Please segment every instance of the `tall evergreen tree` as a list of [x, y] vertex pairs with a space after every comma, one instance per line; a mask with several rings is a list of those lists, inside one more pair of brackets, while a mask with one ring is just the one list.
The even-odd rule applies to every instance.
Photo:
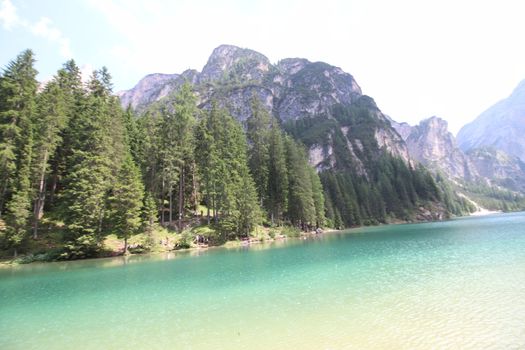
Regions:
[[276, 221], [279, 225], [283, 218], [283, 213], [287, 211], [288, 205], [288, 171], [286, 161], [286, 155], [282, 132], [276, 120], [273, 117], [272, 121], [269, 139], [269, 158], [268, 181], [268, 211], [269, 211], [272, 224]]
[[254, 95], [251, 101], [251, 115], [247, 120], [247, 136], [249, 144], [249, 150], [248, 154], [250, 170], [255, 182], [261, 207], [266, 202], [268, 194], [269, 170], [269, 156], [270, 119], [270, 115], [261, 104], [258, 98]]
[[62, 93], [65, 103], [66, 123], [60, 133], [61, 140], [57, 146], [53, 155], [50, 155], [50, 159], [49, 190], [49, 198], [47, 206], [54, 209], [57, 192], [63, 187], [63, 180], [67, 173], [72, 169], [68, 162], [72, 157], [73, 149], [78, 147], [77, 129], [79, 125], [77, 121], [83, 117], [86, 103], [86, 93], [82, 85], [80, 70], [77, 66], [74, 60], [68, 60], [59, 71], [55, 79]]
[[[194, 143], [193, 139], [197, 113], [196, 100], [190, 84], [186, 82], [175, 94], [173, 104], [167, 104], [161, 101], [150, 109], [150, 113], [141, 119], [140, 125], [143, 130], [141, 134], [147, 141], [141, 141], [142, 156], [150, 158], [143, 161], [143, 169], [150, 174], [146, 183], [149, 191], [156, 194], [160, 204], [161, 224], [165, 225], [164, 204], [166, 198], [169, 206], [168, 213], [168, 223], [173, 224], [174, 203], [178, 202], [178, 227], [182, 229], [182, 221], [184, 214], [186, 199], [185, 193], [187, 183], [193, 179], [194, 161]], [[177, 201], [175, 201], [174, 193], [179, 195]]]
[[187, 179], [191, 179], [190, 171], [194, 169], [192, 165], [194, 162], [194, 144], [193, 137], [197, 111], [196, 104], [196, 100], [190, 84], [185, 82], [176, 96], [174, 108], [175, 119], [176, 135], [178, 142], [178, 152], [180, 155], [179, 162], [178, 217], [178, 228], [182, 232], [182, 220], [184, 215], [185, 203], [185, 183]]
[[116, 182], [112, 190], [112, 196], [110, 197], [111, 211], [110, 220], [113, 232], [119, 237], [124, 239], [124, 252], [126, 255], [128, 248], [128, 240], [130, 236], [137, 233], [142, 224], [141, 213], [144, 190], [139, 171], [134, 163], [130, 153], [123, 161], [120, 171], [118, 172]]
[[309, 172], [309, 168], [304, 151], [296, 142], [289, 137], [285, 139], [289, 185], [288, 210], [287, 214], [293, 225], [301, 227], [304, 231], [315, 222], [315, 206], [312, 191], [312, 180]]
[[256, 190], [248, 169], [247, 150], [247, 144], [245, 136], [239, 123], [226, 113], [226, 111], [217, 107], [216, 103], [212, 103], [212, 108], [202, 120], [197, 130], [197, 162], [200, 177], [203, 181], [202, 189], [208, 204], [211, 209], [215, 222], [220, 224], [223, 230], [234, 231], [229, 233], [247, 234], [259, 220], [259, 208], [257, 204]]
[[27, 229], [27, 224], [30, 214], [31, 183], [30, 179], [33, 139], [33, 121], [35, 109], [35, 101], [37, 86], [36, 76], [37, 72], [33, 66], [35, 61], [31, 50], [25, 50], [14, 61], [10, 62], [0, 78], [0, 217], [3, 217], [4, 205], [7, 210], [6, 220], [7, 226], [8, 240], [14, 248], [15, 256], [17, 252], [16, 247], [21, 241]]
[[212, 101], [212, 107], [200, 122], [196, 130], [196, 148], [195, 152], [199, 176], [201, 180], [201, 190], [203, 191], [207, 209], [208, 225], [210, 222], [210, 217], [213, 216], [215, 222], [217, 222], [217, 198], [220, 186], [221, 179], [219, 173], [224, 167], [220, 152], [220, 139], [224, 131], [224, 125], [221, 123], [224, 118], [224, 111], [218, 108], [216, 101]]
[[325, 222], [325, 201], [323, 192], [323, 188], [318, 175], [314, 168], [308, 167], [310, 174], [311, 183], [312, 189], [312, 194], [315, 210], [315, 224], [316, 228], [323, 227]]
[[48, 84], [38, 98], [37, 117], [35, 123], [35, 142], [33, 154], [33, 184], [35, 191], [33, 202], [33, 237], [35, 240], [38, 236], [38, 224], [43, 214], [46, 195], [46, 185], [49, 172], [49, 160], [54, 154], [58, 145], [62, 140], [61, 133], [67, 122], [67, 107], [64, 92], [60, 87], [57, 81], [55, 80]]
[[71, 170], [66, 175], [64, 182], [62, 215], [73, 239], [83, 236], [89, 237], [93, 242], [100, 243], [104, 234], [104, 225], [105, 219], [108, 214], [108, 198], [109, 192], [115, 180], [115, 175], [119, 169], [126, 150], [123, 120], [118, 100], [111, 95], [111, 86], [109, 73], [103, 68], [101, 71], [95, 71], [88, 85], [89, 91], [82, 110], [75, 117], [74, 134], [76, 138], [73, 142], [71, 154], [67, 162]]

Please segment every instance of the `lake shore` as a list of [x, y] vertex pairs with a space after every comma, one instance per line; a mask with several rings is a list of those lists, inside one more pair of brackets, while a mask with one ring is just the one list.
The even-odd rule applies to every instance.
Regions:
[[[345, 231], [367, 227], [391, 225], [401, 225], [415, 223], [433, 222], [437, 220], [423, 220], [411, 221], [395, 220], [385, 224], [371, 225], [364, 225], [341, 229], [325, 229], [318, 232], [314, 231], [300, 232], [295, 236], [290, 236], [279, 234], [274, 237], [268, 236], [268, 228], [261, 228], [264, 234], [253, 236], [248, 239], [244, 239], [230, 240], [220, 245], [196, 244], [188, 248], [175, 249], [173, 245], [161, 240], [160, 244], [157, 244], [153, 250], [147, 251], [140, 253], [127, 253], [128, 256], [152, 255], [174, 253], [180, 253], [184, 254], [188, 253], [204, 251], [211, 249], [235, 249], [253, 246], [270, 245], [288, 240], [303, 240], [329, 234], [334, 234]], [[89, 260], [109, 258], [124, 255], [122, 251], [124, 245], [123, 240], [111, 239], [113, 242], [110, 251], [112, 253], [97, 257], [93, 257], [77, 260]], [[10, 258], [0, 259], [0, 268], [26, 264], [34, 261], [26, 262], [20, 260], [33, 254], [25, 254], [14, 258]], [[492, 211], [483, 208], [475, 212], [461, 217], [473, 217], [497, 214], [501, 214], [501, 211]], [[53, 262], [57, 260], [45, 261], [40, 261], [36, 260], [33, 262]], [[74, 261], [72, 260], [59, 260], [62, 261]]]

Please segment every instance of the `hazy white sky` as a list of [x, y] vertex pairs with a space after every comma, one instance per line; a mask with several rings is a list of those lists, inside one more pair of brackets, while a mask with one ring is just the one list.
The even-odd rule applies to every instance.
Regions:
[[66, 59], [73, 57], [79, 65], [89, 68], [107, 66], [114, 77], [115, 90], [129, 89], [146, 74], [155, 72], [178, 73], [188, 68], [201, 69], [213, 49], [221, 44], [231, 44], [256, 50], [266, 55], [273, 63], [285, 57], [303, 57], [313, 61], [323, 61], [340, 67], [354, 76], [365, 94], [372, 96], [382, 110], [396, 120], [413, 124], [424, 118], [436, 115], [447, 120], [453, 133], [492, 104], [508, 95], [525, 76], [525, 46], [522, 39], [525, 29], [525, 2], [518, 0], [440, 0], [436, 1], [414, 0], [290, 0], [251, 1], [247, 0], [142, 0], [0, 0], [0, 65], [4, 66], [25, 48], [32, 48], [37, 56], [41, 80], [50, 77]]

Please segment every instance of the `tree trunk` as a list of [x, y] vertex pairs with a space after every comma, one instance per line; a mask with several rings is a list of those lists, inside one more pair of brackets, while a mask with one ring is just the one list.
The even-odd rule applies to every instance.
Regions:
[[97, 243], [100, 243], [102, 239], [102, 226], [104, 215], [104, 211], [102, 208], [99, 213], [99, 219], [97, 233], [96, 237]]
[[53, 173], [51, 187], [49, 197], [49, 203], [52, 205], [54, 203], [55, 195], [58, 184], [58, 175], [55, 173], [54, 175]]
[[172, 193], [172, 189], [170, 186], [169, 193], [169, 219], [168, 226], [171, 226], [172, 222], [173, 206], [173, 200], [172, 196], [173, 192]]
[[33, 239], [38, 239], [38, 227], [39, 221], [43, 215], [43, 211], [45, 200], [45, 172], [47, 163], [48, 153], [47, 148], [44, 154], [44, 158], [40, 176], [39, 184], [39, 188], [36, 200], [34, 206], [34, 220], [33, 235]]
[[165, 227], [165, 223], [164, 206], [164, 192], [165, 188], [164, 179], [163, 177], [161, 187], [160, 206], [160, 222], [162, 227]]
[[198, 210], [197, 195], [197, 183], [195, 174], [196, 172], [195, 168], [195, 164], [193, 161], [192, 168], [192, 196], [191, 201], [192, 199], [192, 204], [194, 207], [195, 212], [199, 211]]
[[207, 224], [210, 225], [210, 204], [211, 206], [210, 200], [208, 195], [207, 198], [206, 202], [207, 210]]
[[216, 205], [216, 197], [214, 194], [213, 199], [213, 206], [212, 204], [213, 211], [213, 215], [215, 224], [217, 224], [218, 220], [218, 215]]
[[182, 220], [184, 213], [184, 167], [182, 167], [180, 175], [179, 188], [179, 195], [178, 222], [178, 226], [179, 232], [182, 232]]
[[14, 251], [14, 255], [13, 253], [15, 259], [18, 255], [17, 249], [15, 246]]
[[124, 255], [127, 255], [128, 251], [128, 239], [126, 236], [124, 239]]
[[0, 195], [0, 218], [1, 218], [3, 210], [5, 194], [7, 185], [3, 186], [2, 185], [2, 189]]

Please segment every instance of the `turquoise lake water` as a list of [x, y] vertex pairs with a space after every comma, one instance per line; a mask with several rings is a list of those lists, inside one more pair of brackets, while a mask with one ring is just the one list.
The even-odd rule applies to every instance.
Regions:
[[302, 240], [236, 249], [218, 249], [173, 255], [157, 255], [29, 265], [0, 269], [0, 349], [397, 349], [525, 349], [525, 212], [459, 219], [445, 222], [363, 228]]

